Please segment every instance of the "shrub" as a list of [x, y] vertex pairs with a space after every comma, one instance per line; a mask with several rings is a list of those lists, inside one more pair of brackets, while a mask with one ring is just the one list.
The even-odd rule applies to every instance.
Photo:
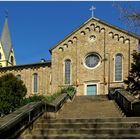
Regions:
[[24, 98], [21, 103], [21, 106], [23, 106], [31, 102], [35, 102], [42, 101], [45, 99], [45, 96], [39, 95], [41, 96], [35, 95], [27, 98]]
[[54, 100], [60, 95], [66, 93], [71, 97], [75, 94], [76, 91], [74, 87], [70, 86], [63, 88], [52, 95], [48, 96], [38, 95], [40, 96], [36, 95], [26, 98], [25, 97], [21, 104], [21, 106], [23, 106], [31, 102], [36, 102], [41, 101], [45, 102], [50, 103]]
[[73, 92], [77, 90], [72, 86], [68, 86], [66, 87], [61, 89], [61, 93]]
[[71, 97], [76, 93], [76, 89], [72, 86], [68, 86], [66, 87], [61, 89], [61, 93], [66, 93]]
[[47, 101], [45, 102], [50, 103], [54, 100], [60, 95], [63, 93], [60, 91], [57, 92], [50, 96], [46, 96], [44, 99], [44, 101]]
[[53, 94], [54, 95], [46, 96], [40, 95], [36, 95], [26, 98], [24, 98], [23, 102], [22, 100], [21, 106], [23, 106], [31, 102], [36, 102], [41, 101], [45, 102], [50, 103], [58, 97], [61, 93], [61, 91], [59, 91]]
[[27, 90], [22, 80], [18, 80], [13, 74], [9, 73], [9, 74], [4, 75], [0, 77], [0, 115], [4, 115], [8, 114], [13, 111], [18, 107], [19, 107], [21, 103], [27, 92]]

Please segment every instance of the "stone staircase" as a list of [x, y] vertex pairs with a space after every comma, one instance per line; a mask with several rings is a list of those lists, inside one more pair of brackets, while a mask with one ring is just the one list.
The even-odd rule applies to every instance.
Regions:
[[95, 96], [77, 96], [72, 103], [69, 103], [65, 104], [64, 108], [59, 113], [57, 118], [61, 119], [66, 118], [86, 118], [84, 119], [91, 118], [96, 118], [113, 117], [122, 117], [122, 112], [118, 106], [116, 108], [116, 105], [114, 101], [113, 100], [109, 100], [107, 96], [103, 95], [97, 95]]
[[71, 102], [66, 103], [64, 106], [55, 118], [47, 118], [48, 114], [44, 114], [40, 120], [34, 124], [32, 129], [21, 134], [19, 138], [25, 138], [32, 139], [30, 138], [39, 139], [43, 139], [47, 138], [54, 139], [60, 138], [59, 139], [92, 139], [96, 138], [100, 139], [125, 138], [129, 139], [130, 138], [140, 138], [140, 119], [139, 117], [135, 118], [131, 117], [132, 118], [126, 117], [124, 116], [121, 111], [114, 102], [115, 101], [111, 101], [105, 96], [82, 96], [80, 97], [75, 97], [75, 99]]
[[106, 118], [104, 119], [55, 119], [45, 120], [41, 122], [36, 124], [36, 128], [30, 133], [28, 131], [28, 135], [26, 132], [26, 136], [24, 133], [24, 137], [19, 137], [21, 138], [25, 138], [32, 139], [30, 138], [37, 139], [47, 139], [45, 138], [54, 139], [86, 139], [92, 139], [96, 138], [101, 139], [114, 139], [119, 138], [123, 139], [128, 138], [126, 139], [134, 138], [132, 139], [140, 138], [140, 118]]

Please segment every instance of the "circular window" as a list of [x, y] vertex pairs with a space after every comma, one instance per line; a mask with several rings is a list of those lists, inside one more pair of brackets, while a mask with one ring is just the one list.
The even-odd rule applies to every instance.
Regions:
[[86, 56], [85, 60], [85, 64], [88, 68], [92, 68], [96, 67], [99, 63], [100, 61], [100, 57], [96, 54], [92, 53], [94, 54], [88, 54], [90, 55]]

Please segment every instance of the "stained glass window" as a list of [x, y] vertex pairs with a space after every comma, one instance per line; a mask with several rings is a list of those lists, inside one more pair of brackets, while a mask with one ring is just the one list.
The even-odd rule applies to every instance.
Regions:
[[71, 60], [67, 59], [66, 61], [65, 59], [65, 84], [70, 84], [70, 80], [71, 66]]
[[86, 66], [90, 67], [88, 68], [93, 68], [98, 65], [98, 64], [100, 60], [99, 56], [95, 54], [91, 54], [89, 55], [85, 58], [85, 62]]
[[122, 55], [121, 54], [117, 54], [115, 58], [115, 81], [122, 81]]
[[36, 94], [38, 91], [38, 75], [39, 74], [35, 73], [33, 75], [33, 92]]

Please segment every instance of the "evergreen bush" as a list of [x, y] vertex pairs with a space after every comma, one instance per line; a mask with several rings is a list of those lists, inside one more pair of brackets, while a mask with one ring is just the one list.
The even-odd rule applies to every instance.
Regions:
[[133, 63], [131, 64], [131, 68], [129, 72], [129, 75], [125, 81], [124, 79], [124, 82], [127, 86], [126, 90], [127, 90], [132, 94], [135, 96], [139, 96], [140, 98], [140, 53], [135, 51], [134, 51], [132, 55], [133, 59]]
[[9, 73], [10, 74], [6, 74], [0, 77], [0, 116], [2, 116], [10, 113], [11, 112], [12, 112], [17, 108], [19, 107], [21, 103], [27, 92], [27, 90], [24, 84], [23, 85], [23, 81], [16, 78], [13, 74]]

